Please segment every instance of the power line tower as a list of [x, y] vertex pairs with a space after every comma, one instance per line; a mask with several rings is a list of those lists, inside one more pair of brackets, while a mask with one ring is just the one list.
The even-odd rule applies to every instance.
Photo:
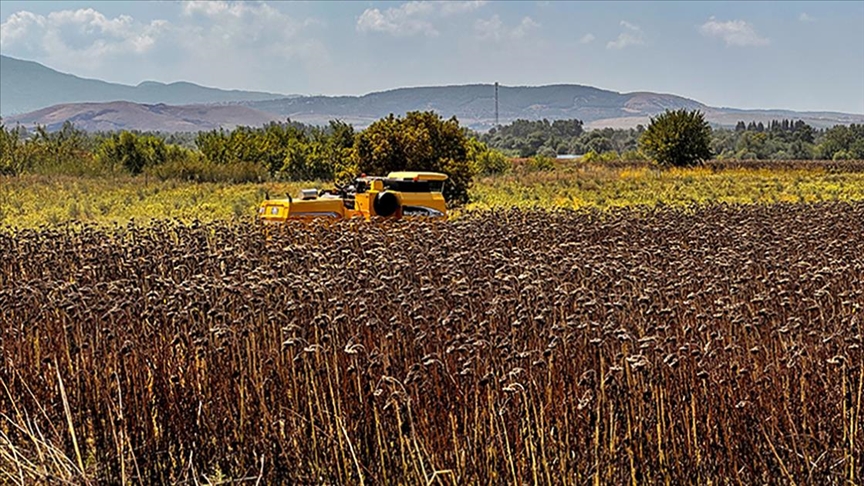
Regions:
[[497, 128], [499, 125], [499, 83], [496, 81], [494, 85], [495, 105], [495, 127]]

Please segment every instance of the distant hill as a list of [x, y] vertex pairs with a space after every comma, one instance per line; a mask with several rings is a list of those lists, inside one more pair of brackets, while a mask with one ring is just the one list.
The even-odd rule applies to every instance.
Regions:
[[[675, 95], [646, 92], [621, 93], [573, 84], [530, 87], [499, 86], [499, 121], [503, 124], [519, 119], [580, 119], [590, 128], [612, 127], [625, 128], [648, 124], [651, 117], [670, 109], [702, 110], [709, 122], [719, 126], [734, 126], [739, 120], [761, 122], [785, 118], [801, 119], [817, 128], [828, 127], [838, 124], [864, 123], [864, 115], [824, 112], [798, 112], [786, 110], [743, 110], [711, 107], [694, 100]], [[335, 118], [361, 127], [391, 113], [400, 114], [415, 110], [433, 110], [446, 117], [456, 116], [462, 124], [480, 130], [491, 128], [494, 124], [494, 86], [489, 84], [456, 86], [402, 88], [359, 96], [316, 96], [245, 102], [243, 104], [259, 110], [306, 123], [321, 124]]]
[[73, 75], [62, 73], [35, 62], [16, 59], [6, 56], [0, 56], [0, 116], [6, 116], [28, 112], [63, 103], [126, 101], [155, 104], [162, 103], [175, 105], [263, 100], [285, 97], [285, 95], [270, 93], [209, 88], [186, 82], [179, 82], [167, 84], [150, 81], [143, 82], [136, 86], [111, 83], [98, 80], [82, 78]]
[[119, 102], [63, 104], [8, 118], [9, 124], [19, 123], [25, 126], [42, 125], [51, 131], [59, 129], [68, 120], [77, 127], [89, 131], [103, 131], [132, 130], [174, 132], [193, 132], [210, 130], [221, 127], [230, 129], [239, 125], [250, 126], [260, 126], [275, 119], [274, 116], [245, 106], [237, 105], [192, 105], [174, 106], [162, 104], [149, 105], [120, 101]]
[[[494, 86], [486, 84], [456, 86], [403, 88], [359, 96], [347, 96], [331, 97], [323, 96], [244, 102], [248, 106], [303, 122], [320, 123], [335, 118], [359, 125], [365, 125], [391, 113], [398, 114], [418, 110], [433, 110], [447, 117], [455, 115], [463, 124], [481, 129], [494, 126]], [[707, 109], [702, 103], [674, 95], [650, 93], [619, 93], [582, 85], [550, 85], [535, 87], [499, 87], [499, 119], [502, 124], [518, 119], [579, 119], [589, 123], [595, 120], [654, 115], [668, 108]]]
[[[481, 131], [494, 126], [494, 86], [490, 84], [401, 88], [358, 96], [287, 96], [270, 93], [220, 90], [183, 82], [165, 84], [147, 81], [133, 87], [63, 74], [36, 63], [0, 56], [0, 112], [6, 123], [37, 124], [58, 127], [68, 118], [85, 130], [131, 129], [171, 131], [211, 129], [218, 126], [259, 125], [269, 121], [290, 119], [305, 123], [322, 125], [335, 118], [362, 128], [391, 113], [398, 115], [417, 110], [432, 110], [445, 117], [456, 116], [462, 125]], [[708, 121], [716, 126], [733, 126], [740, 120], [766, 123], [773, 119], [800, 119], [817, 128], [829, 127], [838, 124], [864, 123], [864, 115], [828, 112], [798, 112], [786, 110], [745, 110], [711, 107], [694, 100], [675, 95], [646, 92], [621, 93], [575, 84], [542, 86], [499, 87], [499, 119], [502, 124], [519, 119], [581, 119], [588, 128], [626, 128], [649, 124], [650, 118], [668, 109], [697, 109], [704, 112]]]

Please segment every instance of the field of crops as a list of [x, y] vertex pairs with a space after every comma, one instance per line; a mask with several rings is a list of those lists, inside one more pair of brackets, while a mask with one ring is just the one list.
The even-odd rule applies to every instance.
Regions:
[[575, 213], [514, 210], [471, 214], [450, 223], [387, 222], [265, 228], [239, 223], [125, 225], [115, 228], [76, 227], [0, 232], [0, 483], [214, 483], [230, 479], [269, 484], [859, 484], [864, 476], [862, 410], [864, 383], [864, 202], [829, 202], [812, 204], [722, 205]]
[[[478, 178], [471, 189], [468, 209], [495, 209], [515, 207], [525, 209], [571, 209], [666, 205], [685, 206], [692, 204], [848, 201], [864, 201], [864, 161], [712, 161], [701, 167], [664, 170], [643, 162], [588, 164], [564, 160], [552, 171], [530, 171], [516, 161], [510, 174]], [[141, 222], [157, 219], [178, 219], [187, 223], [197, 219], [203, 221], [249, 220], [264, 196], [296, 195], [302, 187], [326, 187], [331, 182], [198, 183], [129, 176], [113, 178], [23, 175], [14, 177], [0, 176], [0, 226], [35, 227], [77, 221], [104, 224], [125, 224], [131, 219]]]
[[830, 165], [820, 161], [715, 161], [702, 167], [662, 169], [646, 164], [625, 163], [619, 164], [579, 164], [554, 171], [512, 174], [482, 179], [473, 187], [471, 208], [486, 209], [503, 207], [534, 208], [560, 208], [569, 209], [667, 205], [680, 206], [723, 203], [740, 204], [766, 204], [785, 202], [864, 201], [864, 161], [845, 161]]

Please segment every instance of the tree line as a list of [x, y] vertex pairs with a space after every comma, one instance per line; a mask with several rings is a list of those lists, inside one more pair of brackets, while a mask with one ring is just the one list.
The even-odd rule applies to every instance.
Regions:
[[554, 167], [552, 159], [560, 153], [584, 154], [583, 161], [600, 162], [611, 160], [653, 160], [670, 165], [685, 165], [712, 157], [720, 159], [864, 159], [864, 125], [839, 126], [817, 131], [802, 121], [776, 120], [766, 125], [740, 122], [735, 129], [711, 129], [700, 112], [670, 111], [652, 119], [650, 126], [626, 130], [606, 129], [585, 131], [580, 120], [518, 120], [480, 135], [460, 126], [457, 118], [444, 119], [433, 112], [408, 112], [404, 117], [388, 116], [359, 131], [341, 121], [332, 121], [324, 127], [288, 121], [255, 128], [241, 126], [231, 130], [220, 129], [190, 134], [170, 134], [127, 131], [88, 133], [67, 122], [56, 132], [38, 126], [31, 134], [20, 127], [5, 127], [0, 119], [0, 175], [29, 173], [83, 175], [129, 174], [207, 182], [243, 182], [273, 180], [309, 181], [313, 180], [345, 182], [362, 173], [381, 175], [398, 170], [442, 171], [450, 176], [444, 195], [451, 203], [466, 203], [471, 182], [477, 176], [506, 172], [511, 166], [509, 156], [531, 157], [528, 170], [548, 170]]
[[[739, 121], [734, 129], [722, 128], [712, 128], [710, 136], [710, 146], [713, 157], [718, 159], [757, 160], [808, 160], [812, 159], [829, 160], [864, 159], [864, 125], [839, 125], [826, 129], [815, 129], [801, 120], [773, 120], [766, 125], [761, 122], [749, 122]], [[517, 120], [510, 124], [494, 128], [478, 137], [482, 142], [513, 157], [532, 157], [537, 155], [551, 157], [561, 154], [587, 155], [589, 160], [641, 160], [646, 157], [639, 149], [639, 140], [647, 128], [641, 125], [630, 129], [616, 129], [608, 128], [586, 131], [579, 120], [557, 120], [552, 122], [545, 120]]]
[[325, 127], [312, 126], [294, 122], [272, 123], [256, 128], [240, 126], [232, 130], [219, 129], [191, 134], [169, 134], [131, 131], [88, 133], [67, 122], [60, 130], [52, 132], [38, 126], [31, 134], [18, 127], [7, 127], [0, 123], [0, 175], [31, 173], [77, 175], [142, 174], [163, 179], [172, 178], [205, 182], [244, 182], [270, 180], [309, 181], [313, 180], [345, 182], [359, 174], [381, 175], [398, 170], [422, 170], [443, 172], [449, 175], [449, 181], [445, 186], [445, 198], [454, 203], [467, 202], [467, 191], [474, 176], [505, 171], [509, 166], [509, 158], [475, 138], [454, 118], [444, 119], [432, 112], [411, 112], [402, 117], [388, 116], [359, 131], [341, 121], [332, 121]]

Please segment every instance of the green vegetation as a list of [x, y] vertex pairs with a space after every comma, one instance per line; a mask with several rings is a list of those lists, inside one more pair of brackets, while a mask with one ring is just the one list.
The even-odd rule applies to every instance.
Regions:
[[[857, 162], [835, 162], [830, 169], [820, 162], [780, 163], [711, 162], [711, 167], [686, 168], [663, 170], [648, 164], [592, 164], [544, 160], [554, 167], [550, 170], [536, 170], [536, 161], [530, 159], [516, 165], [505, 174], [479, 177], [473, 185], [465, 209], [539, 208], [596, 209], [637, 206], [686, 206], [696, 204], [850, 201], [864, 201], [864, 164]], [[301, 187], [321, 187], [330, 181], [241, 183], [159, 180], [144, 173], [138, 176], [120, 175], [111, 178], [37, 175], [0, 176], [0, 226], [33, 227], [76, 221], [101, 224], [124, 224], [130, 220], [175, 219], [186, 221], [251, 220], [260, 201], [266, 197], [297, 193]]]
[[611, 145], [607, 142], [601, 146], [594, 144], [589, 147], [585, 144], [598, 137], [591, 137], [584, 133], [582, 120], [557, 120], [550, 123], [547, 119], [532, 121], [519, 119], [510, 124], [494, 128], [479, 138], [491, 146], [505, 151], [510, 155], [524, 158], [540, 154], [548, 156], [557, 154], [574, 153], [582, 154], [590, 150], [600, 152], [611, 149]]
[[711, 129], [701, 112], [697, 111], [682, 110], [668, 111], [652, 119], [647, 130], [640, 136], [639, 143], [640, 150], [650, 158], [664, 165], [679, 166], [688, 166], [710, 158]]
[[385, 174], [392, 171], [407, 170], [442, 172], [449, 175], [449, 179], [445, 185], [444, 196], [449, 201], [462, 204], [468, 200], [468, 191], [473, 175], [468, 156], [468, 140], [455, 118], [444, 121], [437, 115], [431, 112], [410, 112], [403, 118], [391, 115], [374, 123], [356, 137], [355, 148], [354, 167], [349, 173]]
[[[454, 120], [443, 120], [433, 113], [410, 113], [403, 117], [387, 117], [358, 133], [349, 125], [335, 121], [322, 128], [289, 122], [261, 127], [205, 132], [196, 135], [122, 132], [88, 134], [68, 124], [54, 133], [40, 128], [31, 134], [0, 126], [0, 226], [30, 227], [74, 221], [104, 224], [167, 218], [204, 221], [252, 218], [258, 203], [268, 195], [296, 194], [300, 187], [321, 187], [363, 172], [374, 174], [401, 169], [442, 170], [452, 177], [446, 196], [466, 209], [520, 207], [561, 208], [607, 208], [625, 206], [688, 205], [692, 204], [845, 201], [864, 201], [864, 165], [848, 158], [864, 158], [864, 126], [836, 127], [820, 133], [802, 123], [783, 121], [766, 127], [740, 124], [736, 131], [713, 131], [712, 150], [720, 156], [699, 168], [663, 170], [645, 161], [641, 152], [635, 150], [636, 135], [647, 131], [597, 131], [578, 135], [596, 142], [581, 160], [564, 161], [540, 154], [514, 161], [487, 143], [497, 143], [494, 136], [473, 137]], [[563, 135], [581, 133], [581, 123], [518, 122], [495, 133], [521, 136], [537, 128]], [[723, 160], [732, 156], [730, 144], [749, 158], [796, 154], [776, 147], [801, 147], [832, 161]]]
[[828, 171], [813, 163], [810, 167], [776, 168], [740, 168], [731, 165], [727, 168], [680, 168], [664, 170], [648, 166], [609, 167], [604, 164], [578, 164], [570, 168], [559, 168], [555, 171], [517, 174], [479, 179], [473, 188], [468, 209], [521, 208], [563, 209], [608, 208], [639, 206], [682, 206], [714, 204], [762, 204], [782, 202], [857, 201], [864, 200], [864, 166], [850, 165], [847, 170]]
[[163, 181], [172, 180], [198, 182], [234, 183], [324, 180], [344, 180], [363, 172], [377, 175], [400, 169], [442, 171], [451, 177], [445, 188], [445, 197], [454, 205], [467, 201], [468, 190], [475, 175], [500, 173], [507, 170], [509, 163], [504, 155], [487, 147], [485, 143], [469, 138], [456, 119], [444, 120], [432, 112], [411, 112], [403, 118], [390, 116], [375, 123], [364, 131], [356, 133], [350, 125], [334, 120], [326, 127], [314, 127], [292, 122], [268, 124], [259, 128], [239, 127], [231, 131], [217, 130], [199, 133], [195, 136], [129, 132], [88, 134], [67, 123], [61, 130], [51, 133], [40, 127], [32, 134], [0, 124], [0, 174], [13, 175], [23, 174], [108, 177], [142, 174]]
[[276, 182], [259, 183], [193, 182], [173, 180], [163, 181], [144, 175], [134, 177], [125, 175], [110, 178], [62, 176], [23, 175], [19, 176], [0, 176], [0, 226], [35, 227], [42, 225], [53, 225], [74, 221], [103, 224], [125, 224], [131, 220], [142, 222], [157, 219], [175, 219], [183, 221], [252, 220], [259, 203], [269, 195], [274, 197], [297, 193], [300, 188], [319, 183]]
[[[837, 126], [823, 130], [816, 130], [800, 120], [774, 120], [768, 124], [739, 122], [735, 129], [715, 127], [711, 132], [710, 150], [719, 160], [835, 160], [864, 159], [864, 125]], [[646, 128], [640, 125], [633, 129], [616, 129], [608, 128], [584, 131], [579, 120], [536, 121], [518, 120], [510, 124], [493, 129], [477, 137], [491, 148], [500, 150], [513, 157], [527, 158], [536, 155], [573, 154], [589, 156], [590, 161], [642, 160], [646, 157], [638, 151], [638, 142]]]

